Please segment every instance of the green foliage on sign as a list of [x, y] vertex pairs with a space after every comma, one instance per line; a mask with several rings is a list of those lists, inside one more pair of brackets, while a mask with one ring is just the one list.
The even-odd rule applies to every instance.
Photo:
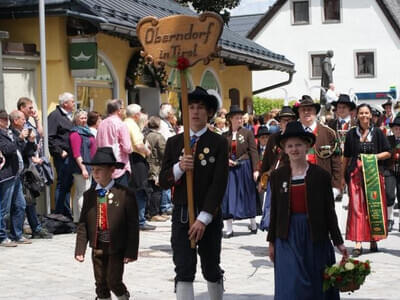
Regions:
[[[282, 99], [276, 99], [262, 98], [254, 95], [253, 100], [253, 107], [256, 115], [262, 115], [268, 112], [272, 109], [275, 108], [279, 108], [279, 109], [283, 106], [284, 100]], [[295, 101], [292, 101], [288, 103], [292, 107]]]
[[230, 13], [227, 9], [232, 9], [238, 6], [240, 2], [240, 0], [188, 0], [176, 0], [176, 2], [186, 6], [190, 3], [197, 12], [200, 13], [206, 11], [211, 11], [219, 14], [223, 19], [225, 24], [229, 23]]

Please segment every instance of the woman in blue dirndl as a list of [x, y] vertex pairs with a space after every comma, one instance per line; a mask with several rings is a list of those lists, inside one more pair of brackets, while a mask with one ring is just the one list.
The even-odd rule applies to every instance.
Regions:
[[229, 178], [222, 205], [222, 212], [225, 222], [225, 238], [229, 238], [233, 236], [233, 231], [232, 226], [233, 220], [244, 219], [250, 219], [249, 231], [255, 235], [257, 232], [256, 215], [261, 214], [261, 205], [259, 201], [258, 192], [256, 187], [256, 183], [259, 173], [257, 169], [259, 159], [254, 135], [251, 131], [242, 127], [243, 121], [242, 117], [244, 113], [238, 105], [232, 105], [227, 116], [230, 124], [230, 130], [223, 134], [228, 140], [229, 150]]
[[300, 122], [290, 122], [287, 126], [285, 132], [277, 138], [277, 144], [288, 154], [290, 164], [282, 167], [273, 172], [270, 179], [271, 189], [271, 217], [268, 235], [270, 259], [274, 262], [275, 280], [275, 300], [328, 300], [339, 299], [339, 291], [332, 288], [323, 293], [323, 273], [326, 266], [330, 266], [335, 263], [335, 257], [331, 239], [344, 258], [348, 257], [338, 225], [331, 185], [331, 177], [329, 173], [317, 166], [307, 162], [306, 155], [309, 149], [315, 142], [315, 135], [304, 130]]

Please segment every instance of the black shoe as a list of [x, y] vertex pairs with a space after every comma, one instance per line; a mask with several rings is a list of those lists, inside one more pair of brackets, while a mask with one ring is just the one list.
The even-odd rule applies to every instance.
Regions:
[[156, 228], [156, 226], [151, 225], [147, 223], [143, 223], [145, 224], [139, 226], [139, 229], [143, 231], [155, 230]]
[[256, 228], [257, 229], [252, 229], [251, 225], [248, 225], [248, 229], [250, 230], [251, 234], [257, 234], [258, 228], [258, 224]]
[[233, 231], [229, 233], [225, 233], [223, 236], [223, 238], [228, 239], [234, 236], [234, 232]]
[[33, 232], [32, 235], [32, 239], [52, 239], [53, 235], [47, 231], [47, 230], [43, 228], [42, 230], [41, 228], [41, 230], [37, 232]]
[[358, 257], [363, 253], [363, 249], [362, 247], [360, 248], [354, 248], [352, 251], [352, 257]]
[[393, 230], [394, 220], [388, 220], [388, 232], [391, 232]]
[[379, 251], [378, 249], [377, 242], [371, 242], [370, 247], [370, 252], [374, 253]]

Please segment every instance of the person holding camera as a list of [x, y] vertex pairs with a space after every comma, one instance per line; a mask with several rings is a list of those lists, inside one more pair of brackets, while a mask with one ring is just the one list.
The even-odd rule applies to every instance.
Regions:
[[[37, 167], [41, 167], [45, 159], [44, 156], [43, 142], [42, 138], [43, 134], [43, 129], [40, 121], [38, 112], [35, 108], [32, 100], [26, 97], [20, 97], [17, 103], [17, 109], [25, 115], [25, 121], [24, 128], [28, 129], [28, 137], [32, 133], [35, 137], [35, 143], [37, 146], [36, 150], [31, 157], [26, 158], [26, 162], [28, 169], [31, 163], [32, 164]], [[37, 215], [36, 206], [36, 197], [29, 190], [26, 186], [23, 188], [26, 202], [26, 208], [25, 210], [27, 219], [32, 231], [32, 238], [47, 239], [52, 238], [52, 234], [47, 231], [42, 225]], [[31, 117], [34, 121], [34, 123], [30, 122]]]
[[[9, 167], [4, 167], [0, 176], [2, 182], [0, 188], [1, 201], [0, 202], [1, 214], [0, 237], [0, 246], [12, 247], [18, 244], [30, 244], [31, 242], [22, 235], [25, 216], [26, 201], [22, 189], [23, 189], [21, 175], [24, 169], [24, 158], [32, 156], [36, 148], [35, 139], [35, 135], [27, 129], [24, 129], [25, 121], [25, 117], [23, 113], [15, 109], [9, 116], [10, 122], [10, 130], [7, 129], [6, 111], [0, 112], [0, 123], [1, 129], [0, 144], [0, 148], [5, 156]], [[11, 221], [10, 232], [10, 236], [7, 235], [5, 223], [5, 217], [9, 212]]]

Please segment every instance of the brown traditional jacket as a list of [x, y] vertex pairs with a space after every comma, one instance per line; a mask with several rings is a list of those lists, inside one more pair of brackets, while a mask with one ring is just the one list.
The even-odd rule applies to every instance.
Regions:
[[[110, 234], [110, 254], [123, 253], [125, 258], [131, 258], [136, 260], [138, 255], [139, 239], [139, 231], [138, 210], [136, 200], [133, 192], [129, 189], [116, 183], [109, 191], [113, 194], [112, 203], [107, 199], [107, 217]], [[84, 193], [83, 205], [77, 230], [75, 256], [85, 254], [87, 243], [94, 249], [97, 245], [97, 234], [98, 230], [97, 217], [97, 193], [93, 187]]]
[[[335, 245], [343, 244], [343, 240], [338, 225], [333, 196], [331, 182], [331, 177], [328, 172], [313, 164], [309, 164], [309, 168], [306, 174], [305, 180], [306, 188], [306, 202], [308, 222], [312, 240], [315, 242], [324, 240], [330, 237]], [[291, 212], [290, 201], [291, 179], [291, 170], [289, 164], [278, 169], [273, 172], [270, 179], [271, 187], [271, 200], [270, 223], [267, 240], [273, 243], [276, 238], [287, 239], [288, 235]]]
[[281, 149], [279, 147], [276, 143], [276, 137], [280, 135], [282, 133], [280, 132], [276, 132], [269, 137], [264, 154], [262, 164], [260, 169], [260, 173], [268, 172], [270, 177], [270, 173], [277, 167], [277, 163], [279, 159], [279, 164], [278, 168], [284, 165], [289, 164], [289, 162], [287, 154]]
[[[236, 159], [244, 160], [245, 159], [250, 159], [252, 164], [253, 170], [254, 171], [258, 170], [258, 166], [259, 158], [256, 145], [255, 140], [254, 134], [249, 130], [242, 127], [237, 131], [236, 138], [237, 145], [236, 148]], [[228, 142], [228, 150], [230, 154], [232, 149], [231, 150], [232, 139], [233, 135], [231, 130], [230, 130], [222, 135], [227, 138]]]
[[[212, 132], [208, 129], [199, 139], [196, 144], [194, 156], [194, 172], [193, 170], [194, 183], [193, 190], [195, 209], [198, 213], [204, 211], [216, 216], [220, 208], [227, 184], [228, 176], [228, 153], [227, 140], [219, 134]], [[175, 205], [187, 205], [186, 173], [176, 183], [174, 178], [173, 169], [174, 164], [178, 162], [183, 152], [184, 145], [183, 134], [179, 134], [168, 139], [161, 170], [159, 177], [160, 186], [165, 189], [174, 188], [172, 200]]]
[[317, 165], [321, 167], [327, 171], [332, 177], [332, 186], [336, 188], [341, 188], [341, 157], [339, 151], [335, 151], [335, 147], [339, 147], [339, 146], [335, 131], [327, 126], [323, 125], [318, 122], [317, 125], [317, 134], [315, 143], [314, 148], [317, 152], [321, 152], [323, 146], [329, 146], [332, 153], [326, 158], [322, 158], [317, 155]]

